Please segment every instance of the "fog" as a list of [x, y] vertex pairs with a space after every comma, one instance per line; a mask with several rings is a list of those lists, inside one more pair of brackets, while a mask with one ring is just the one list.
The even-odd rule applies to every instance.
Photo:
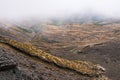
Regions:
[[62, 16], [66, 17], [72, 15], [78, 14], [91, 13], [97, 13], [105, 16], [116, 17], [120, 17], [120, 0], [0, 0], [0, 17], [3, 18], [12, 18], [29, 17], [55, 17]]

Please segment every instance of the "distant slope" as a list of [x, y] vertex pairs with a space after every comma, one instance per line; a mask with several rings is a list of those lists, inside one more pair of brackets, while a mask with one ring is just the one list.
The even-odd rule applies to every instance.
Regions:
[[32, 36], [33, 38], [34, 34], [33, 32], [32, 34], [32, 31], [28, 29], [21, 27], [8, 21], [7, 22], [5, 21], [0, 21], [0, 35], [7, 36], [5, 37], [10, 37], [16, 40], [23, 41], [27, 41], [31, 39]]

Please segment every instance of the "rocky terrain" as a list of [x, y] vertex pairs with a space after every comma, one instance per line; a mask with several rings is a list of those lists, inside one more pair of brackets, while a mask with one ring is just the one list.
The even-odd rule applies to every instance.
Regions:
[[[0, 75], [1, 79], [0, 80], [119, 80], [120, 76], [120, 69], [119, 71], [120, 65], [120, 33], [120, 24], [115, 22], [111, 23], [107, 22], [94, 22], [96, 23], [90, 22], [82, 23], [68, 22], [60, 24], [51, 22], [42, 22], [36, 21], [36, 23], [31, 23], [31, 21], [26, 21], [18, 23], [17, 22], [5, 21], [1, 21], [0, 24]], [[104, 73], [96, 75], [91, 74], [93, 76], [89, 75], [94, 72], [95, 74], [97, 73], [97, 69], [93, 70], [89, 73], [90, 72], [86, 70], [90, 70], [93, 65], [97, 65], [95, 64], [100, 65], [98, 69], [103, 69]], [[47, 57], [42, 59], [42, 53], [47, 55], [44, 55], [49, 57]], [[79, 66], [86, 64], [87, 64], [87, 66], [81, 67]], [[30, 49], [33, 45], [35, 48]], [[77, 70], [80, 69], [80, 74]], [[64, 60], [62, 61], [58, 61], [62, 59]], [[70, 60], [67, 62], [66, 64], [66, 60]], [[73, 67], [76, 66], [79, 65], [78, 67]], [[57, 61], [54, 59], [58, 59]], [[33, 51], [36, 50], [38, 51]], [[71, 61], [70, 63], [68, 62]], [[105, 68], [105, 73], [104, 71]], [[91, 65], [92, 62], [92, 66]]]

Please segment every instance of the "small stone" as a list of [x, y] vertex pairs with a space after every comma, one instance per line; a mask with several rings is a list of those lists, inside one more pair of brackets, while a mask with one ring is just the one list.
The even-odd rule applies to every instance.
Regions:
[[0, 57], [0, 71], [11, 69], [15, 68], [17, 65], [12, 59], [7, 59], [6, 57], [4, 58], [5, 57]]

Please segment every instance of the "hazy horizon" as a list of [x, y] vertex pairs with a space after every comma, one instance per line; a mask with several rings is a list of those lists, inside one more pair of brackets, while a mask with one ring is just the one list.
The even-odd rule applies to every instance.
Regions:
[[92, 13], [99, 14], [104, 16], [113, 17], [120, 17], [120, 9], [119, 11], [120, 4], [119, 6], [120, 2], [119, 0], [110, 0], [112, 1], [108, 0], [0, 0], [0, 17], [3, 18], [13, 18], [30, 17], [40, 17], [44, 18], [53, 17], [65, 17], [77, 14], [84, 14], [88, 13], [86, 14]]

